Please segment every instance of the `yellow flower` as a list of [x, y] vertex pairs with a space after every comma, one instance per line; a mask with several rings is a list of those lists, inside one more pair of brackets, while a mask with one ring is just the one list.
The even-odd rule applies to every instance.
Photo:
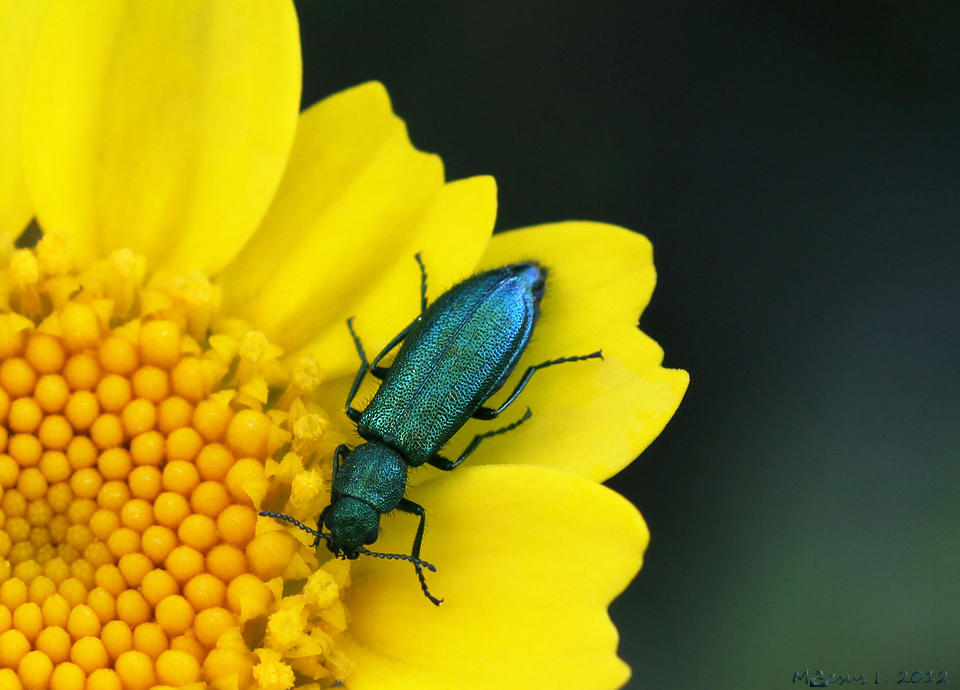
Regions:
[[[563, 223], [490, 236], [496, 212], [495, 183], [486, 176], [446, 183], [440, 158], [414, 149], [381, 84], [370, 83], [337, 94], [299, 113], [300, 61], [295, 12], [288, 1], [153, 3], [118, 0], [11, 0], [0, 5], [0, 498], [0, 688], [262, 687], [435, 688], [612, 688], [624, 684], [630, 671], [616, 656], [617, 636], [605, 609], [638, 571], [649, 535], [636, 508], [600, 484], [628, 464], [664, 427], [687, 387], [686, 372], [662, 369], [660, 348], [635, 328], [655, 282], [650, 243], [621, 228], [589, 222]], [[330, 459], [335, 445], [359, 440], [342, 411], [347, 387], [358, 364], [344, 321], [351, 315], [367, 348], [376, 351], [418, 311], [417, 251], [428, 266], [430, 299], [476, 270], [534, 257], [550, 269], [542, 315], [524, 363], [604, 349], [604, 361], [542, 375], [522, 395], [535, 416], [519, 431], [489, 440], [456, 472], [417, 471], [407, 493], [427, 510], [423, 556], [438, 566], [429, 586], [446, 601], [438, 609], [423, 597], [409, 564], [369, 559], [342, 562], [309, 547], [309, 536], [255, 514], [262, 506], [311, 521], [329, 500]], [[416, 521], [408, 515], [388, 515], [376, 548], [408, 554]], [[32, 217], [44, 235], [34, 248], [12, 246]], [[482, 425], [472, 421], [448, 448], [455, 455]]]

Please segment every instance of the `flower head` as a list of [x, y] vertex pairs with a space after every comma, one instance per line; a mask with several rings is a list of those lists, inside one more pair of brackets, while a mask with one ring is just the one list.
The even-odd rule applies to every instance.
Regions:
[[[496, 188], [488, 176], [446, 183], [440, 158], [414, 150], [381, 85], [372, 82], [333, 96], [298, 114], [300, 67], [295, 16], [290, 2], [101, 3], [17, 0], [0, 8], [0, 361], [0, 685], [33, 688], [196, 687], [237, 688], [616, 687], [628, 677], [605, 608], [637, 572], [648, 538], [637, 509], [599, 483], [624, 467], [653, 439], [673, 413], [688, 382], [684, 372], [661, 368], [661, 350], [634, 326], [655, 284], [650, 245], [639, 235], [599, 223], [564, 223], [491, 236]], [[603, 348], [604, 361], [540, 377], [523, 395], [535, 415], [521, 430], [491, 439], [456, 472], [412, 471], [406, 491], [428, 514], [423, 556], [439, 566], [430, 586], [446, 599], [439, 609], [423, 598], [409, 564], [374, 559], [338, 560], [305, 533], [257, 514], [262, 509], [284, 512], [310, 525], [329, 503], [332, 449], [361, 440], [341, 410], [358, 362], [344, 320], [353, 315], [360, 337], [373, 348], [384, 344], [418, 313], [416, 253], [429, 269], [431, 299], [475, 270], [533, 258], [550, 269], [536, 336], [507, 388], [526, 364]], [[416, 524], [410, 516], [385, 514], [376, 549], [408, 554]], [[13, 242], [32, 218], [43, 232], [39, 244], [15, 249]], [[485, 423], [471, 421], [447, 449], [455, 456]], [[357, 400], [374, 395], [368, 381]]]

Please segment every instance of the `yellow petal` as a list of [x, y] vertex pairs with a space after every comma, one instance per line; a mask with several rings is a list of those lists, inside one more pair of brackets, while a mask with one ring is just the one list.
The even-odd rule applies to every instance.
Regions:
[[47, 4], [46, 0], [8, 0], [0, 5], [0, 246], [6, 246], [18, 236], [31, 217], [32, 209], [26, 187], [22, 162], [21, 121], [24, 91], [35, 41]]
[[685, 371], [661, 368], [663, 350], [636, 327], [641, 312], [648, 302], [655, 282], [651, 245], [643, 236], [618, 227], [592, 222], [566, 222], [495, 235], [481, 262], [481, 269], [523, 260], [536, 260], [548, 269], [546, 290], [531, 344], [505, 386], [487, 403], [495, 406], [506, 398], [528, 366], [563, 356], [584, 355], [601, 349], [605, 359], [561, 364], [538, 371], [515, 403], [495, 421], [470, 421], [443, 452], [454, 459], [474, 436], [518, 420], [529, 406], [533, 416], [516, 430], [483, 441], [467, 463], [529, 463], [552, 466], [603, 481], [631, 462], [661, 431], [678, 406], [690, 378]]
[[[589, 480], [546, 468], [512, 466], [466, 468], [418, 487], [410, 496], [426, 508], [426, 532], [422, 555], [439, 570], [426, 576], [432, 593], [445, 599], [438, 609], [424, 598], [409, 564], [360, 556], [351, 571], [353, 581], [347, 592], [347, 605], [352, 617], [345, 652], [356, 664], [346, 684], [353, 690], [390, 687], [394, 690], [453, 687], [482, 690], [493, 688], [617, 688], [627, 681], [630, 669], [616, 656], [617, 634], [605, 611], [610, 601], [628, 584], [640, 566], [649, 535], [637, 510], [619, 495]], [[417, 520], [410, 515], [385, 517], [383, 534], [373, 549], [408, 554]]]
[[115, 0], [53, 0], [41, 29], [27, 89], [24, 121], [25, 165], [38, 219], [44, 228], [69, 232], [80, 260], [86, 260], [124, 246], [146, 255], [152, 266], [216, 271], [232, 258], [253, 232], [278, 184], [295, 131], [300, 87], [299, 39], [295, 13], [290, 0], [237, 3], [230, 0], [194, 0], [162, 3]]
[[380, 83], [367, 83], [325, 99], [301, 114], [293, 149], [282, 183], [260, 229], [221, 277], [230, 312], [243, 316], [287, 350], [322, 353], [322, 366], [332, 377], [356, 369], [356, 354], [343, 321], [355, 315], [357, 329], [370, 351], [381, 346], [412, 319], [419, 309], [419, 272], [413, 254], [421, 252], [429, 275], [430, 295], [435, 296], [471, 272], [489, 238], [496, 212], [496, 191], [492, 178], [478, 177], [445, 184], [440, 158], [418, 151], [411, 145], [404, 123], [393, 114], [386, 91]]

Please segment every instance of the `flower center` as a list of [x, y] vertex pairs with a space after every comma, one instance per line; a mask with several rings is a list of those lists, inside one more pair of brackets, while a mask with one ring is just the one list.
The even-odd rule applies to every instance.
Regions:
[[217, 329], [217, 289], [202, 278], [168, 278], [143, 287], [142, 259], [123, 251], [73, 275], [53, 239], [45, 238], [37, 248], [13, 253], [7, 268], [10, 310], [0, 320], [0, 687], [147, 688], [155, 685], [292, 688], [295, 672], [328, 685], [344, 677], [348, 663], [336, 655], [334, 640], [347, 624], [339, 592], [348, 584], [349, 568], [336, 560], [321, 567], [305, 539], [297, 541], [288, 529], [256, 515], [263, 505], [311, 520], [329, 499], [324, 472], [309, 462], [326, 427], [326, 417], [302, 399], [321, 379], [315, 360], [304, 360], [289, 370], [281, 362], [282, 352], [262, 334], [232, 322]]

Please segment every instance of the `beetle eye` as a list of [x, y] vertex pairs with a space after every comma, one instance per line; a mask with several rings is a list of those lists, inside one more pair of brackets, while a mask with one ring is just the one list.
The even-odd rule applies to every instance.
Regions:
[[378, 530], [373, 528], [368, 534], [364, 542], [366, 544], [372, 544], [376, 542], [378, 537]]

